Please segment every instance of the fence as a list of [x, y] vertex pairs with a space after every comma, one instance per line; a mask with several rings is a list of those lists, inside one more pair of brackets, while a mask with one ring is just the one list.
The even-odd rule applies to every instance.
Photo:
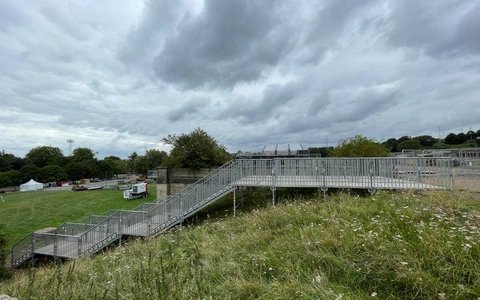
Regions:
[[204, 207], [240, 186], [261, 186], [270, 187], [273, 191], [278, 187], [316, 187], [325, 190], [329, 188], [354, 188], [374, 190], [379, 189], [453, 189], [455, 174], [464, 174], [470, 165], [446, 158], [274, 158], [272, 159], [240, 159], [232, 161], [205, 176], [179, 193], [160, 199], [155, 202], [142, 204], [133, 210], [112, 210], [101, 216], [93, 215], [78, 223], [64, 223], [49, 233], [32, 233], [12, 247], [12, 267], [16, 267], [24, 263], [37, 254], [71, 258], [92, 254], [125, 235], [142, 236], [153, 236], [181, 222]]

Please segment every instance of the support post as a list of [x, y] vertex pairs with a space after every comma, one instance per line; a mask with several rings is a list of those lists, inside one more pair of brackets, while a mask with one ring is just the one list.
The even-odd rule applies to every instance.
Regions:
[[234, 187], [233, 192], [233, 214], [235, 218], [236, 215], [236, 187]]
[[53, 248], [54, 252], [54, 256], [56, 259], [57, 255], [58, 248], [57, 239], [57, 233], [55, 233], [54, 238], [54, 248], [53, 246], [54, 250]]
[[274, 207], [275, 203], [275, 193], [276, 187], [272, 187], [270, 188], [272, 192], [272, 204]]

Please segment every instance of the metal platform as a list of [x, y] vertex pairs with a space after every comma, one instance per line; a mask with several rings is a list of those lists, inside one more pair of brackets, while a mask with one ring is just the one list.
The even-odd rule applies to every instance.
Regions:
[[154, 236], [176, 225], [239, 187], [269, 187], [272, 191], [274, 200], [275, 189], [281, 187], [308, 187], [319, 188], [324, 191], [330, 188], [349, 189], [367, 189], [371, 191], [382, 189], [452, 189], [453, 185], [454, 164], [450, 158], [272, 158], [268, 159], [240, 159], [234, 160], [215, 170], [181, 192], [156, 202], [143, 204], [132, 210], [109, 211], [103, 216], [93, 215], [78, 223], [65, 223], [51, 232], [43, 233], [32, 233], [12, 247], [11, 268], [18, 267], [26, 263], [36, 256], [50, 256], [70, 259], [82, 256], [92, 255], [125, 236], [136, 236], [143, 237]]

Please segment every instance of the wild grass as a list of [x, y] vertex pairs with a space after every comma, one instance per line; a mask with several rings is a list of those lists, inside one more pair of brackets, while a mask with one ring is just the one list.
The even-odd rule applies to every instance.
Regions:
[[123, 199], [122, 191], [116, 190], [102, 190], [75, 192], [71, 191], [50, 191], [18, 192], [3, 194], [4, 202], [0, 201], [0, 225], [3, 225], [2, 230], [2, 235], [6, 238], [8, 250], [15, 243], [33, 231], [48, 227], [56, 227], [66, 221], [71, 222], [79, 221], [92, 214], [102, 214], [111, 209], [131, 209], [145, 202], [155, 201], [156, 187], [152, 185], [148, 187], [150, 195], [147, 197], [129, 201]]
[[400, 193], [382, 192], [375, 195], [359, 196], [343, 194], [330, 195], [326, 199], [315, 197], [308, 199], [286, 200], [274, 206], [259, 207], [238, 212], [237, 217], [232, 216], [230, 208], [194, 226], [180, 227], [157, 238], [133, 242], [92, 258], [86, 258], [60, 265], [17, 272], [11, 280], [0, 284], [0, 292], [23, 299], [310, 299], [478, 299], [480, 292], [480, 200], [478, 194], [464, 192]]

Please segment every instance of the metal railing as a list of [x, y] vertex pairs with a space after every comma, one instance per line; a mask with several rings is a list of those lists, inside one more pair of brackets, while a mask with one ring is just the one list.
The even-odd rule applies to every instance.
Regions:
[[12, 267], [17, 267], [32, 257], [36, 253], [40, 254], [72, 258], [92, 254], [124, 235], [143, 236], [152, 236], [170, 228], [231, 191], [238, 186], [263, 186], [272, 188], [272, 192], [277, 187], [317, 187], [323, 190], [330, 188], [359, 188], [372, 190], [381, 189], [453, 189], [453, 183], [455, 162], [448, 158], [275, 158], [271, 159], [239, 159], [232, 161], [213, 171], [179, 193], [160, 199], [155, 202], [142, 204], [133, 210], [110, 210], [104, 216], [91, 215], [80, 223], [64, 223], [51, 233], [32, 233], [12, 247]]

